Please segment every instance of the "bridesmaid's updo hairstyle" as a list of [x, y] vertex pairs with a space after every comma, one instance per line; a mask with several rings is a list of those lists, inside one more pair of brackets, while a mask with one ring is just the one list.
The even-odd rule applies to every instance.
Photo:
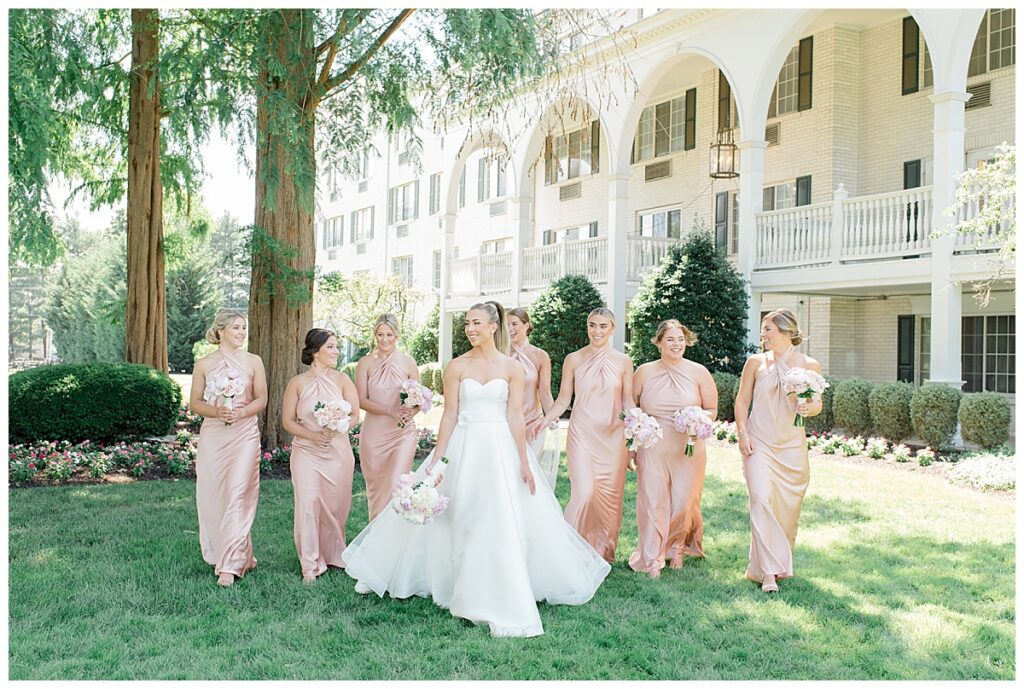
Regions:
[[488, 316], [488, 322], [497, 324], [497, 328], [493, 336], [494, 342], [497, 350], [508, 356], [511, 350], [511, 345], [507, 322], [506, 313], [503, 306], [494, 300], [473, 305], [469, 311], [476, 310], [485, 312]]
[[220, 331], [227, 328], [237, 319], [246, 320], [246, 315], [240, 311], [233, 309], [221, 309], [216, 314], [213, 325], [206, 331], [205, 337], [208, 342], [215, 345], [219, 345], [221, 341]]
[[392, 313], [386, 313], [379, 316], [374, 323], [373, 332], [375, 338], [378, 327], [383, 324], [390, 327], [397, 338], [400, 334], [400, 327], [398, 319]]
[[328, 341], [332, 337], [336, 337], [336, 334], [329, 330], [320, 328], [312, 328], [306, 334], [304, 347], [301, 353], [301, 362], [305, 365], [312, 365], [314, 356]]
[[506, 314], [507, 317], [515, 317], [523, 323], [527, 328], [527, 335], [532, 334], [533, 327], [528, 314], [524, 308], [520, 307], [516, 307], [508, 310]]
[[685, 342], [687, 346], [691, 346], [697, 343], [697, 338], [695, 334], [685, 326], [680, 323], [677, 319], [669, 319], [661, 322], [658, 327], [656, 333], [651, 342], [656, 345], [660, 343], [668, 329], [673, 328], [679, 328], [683, 333]]
[[780, 333], [787, 335], [794, 346], [798, 345], [807, 338], [803, 331], [799, 327], [798, 322], [793, 312], [788, 309], [782, 308], [771, 311], [767, 314], [761, 322], [771, 320]]
[[587, 320], [591, 317], [596, 315], [606, 317], [610, 322], [614, 328], [616, 324], [614, 313], [610, 309], [603, 307], [599, 307], [592, 310], [588, 315]]

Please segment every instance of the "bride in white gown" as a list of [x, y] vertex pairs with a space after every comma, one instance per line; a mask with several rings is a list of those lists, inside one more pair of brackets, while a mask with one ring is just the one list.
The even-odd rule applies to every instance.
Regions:
[[[472, 306], [466, 317], [466, 333], [473, 349], [450, 362], [444, 373], [445, 407], [435, 451], [420, 465], [416, 475], [444, 471], [438, 491], [450, 499], [446, 512], [427, 525], [413, 525], [387, 507], [350, 544], [343, 554], [347, 573], [357, 580], [356, 591], [396, 597], [427, 596], [456, 616], [489, 626], [492, 636], [536, 636], [544, 633], [536, 602], [577, 605], [589, 602], [611, 567], [565, 520], [559, 503], [544, 481], [533, 480], [542, 473], [532, 452], [527, 449], [522, 411], [523, 367], [507, 355], [509, 343], [503, 308], [494, 302]], [[441, 457], [448, 458], [448, 465], [438, 463]]]

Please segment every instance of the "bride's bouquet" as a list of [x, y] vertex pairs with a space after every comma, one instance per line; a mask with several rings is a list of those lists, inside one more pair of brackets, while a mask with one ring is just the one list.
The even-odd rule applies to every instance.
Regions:
[[346, 400], [337, 400], [327, 402], [317, 401], [314, 407], [313, 413], [317, 421], [322, 427], [336, 432], [343, 433], [348, 431], [350, 422], [351, 405]]
[[[410, 379], [403, 382], [399, 395], [400, 399], [401, 405], [410, 408], [415, 408], [419, 407], [419, 412], [426, 412], [430, 410], [432, 406], [433, 393], [430, 389], [413, 380]], [[399, 423], [398, 428], [405, 428], [405, 423]]]
[[685, 452], [685, 456], [694, 456], [694, 438], [706, 439], [711, 437], [714, 429], [709, 413], [700, 406], [690, 406], [679, 410], [673, 415], [673, 422], [675, 430], [688, 436]]
[[[232, 369], [223, 369], [221, 372], [207, 379], [203, 398], [205, 402], [213, 404], [218, 397], [224, 398], [224, 407], [230, 411], [233, 407], [233, 398], [245, 393], [245, 386], [238, 373]], [[225, 426], [230, 426], [230, 422], [225, 422]]]
[[[797, 398], [809, 400], [820, 398], [826, 388], [830, 387], [827, 381], [817, 372], [802, 368], [790, 368], [783, 377], [781, 383], [786, 394], [794, 394]], [[805, 427], [805, 418], [797, 413], [793, 424], [798, 427]]]
[[[413, 472], [400, 476], [392, 496], [391, 506], [394, 511], [409, 522], [420, 525], [428, 524], [437, 516], [443, 513], [448, 506], [449, 498], [438, 493], [437, 488], [443, 478], [443, 474], [439, 472], [436, 477], [426, 480], [418, 480]], [[441, 458], [440, 463], [447, 464], [447, 458]]]
[[628, 411], [621, 411], [618, 417], [624, 421], [624, 434], [626, 441], [626, 446], [630, 451], [641, 447], [647, 449], [653, 447], [663, 436], [662, 429], [657, 419], [643, 412], [638, 408], [634, 408]]

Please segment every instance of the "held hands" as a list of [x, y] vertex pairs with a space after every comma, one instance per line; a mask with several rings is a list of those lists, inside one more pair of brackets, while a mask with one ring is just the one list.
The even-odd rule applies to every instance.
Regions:
[[217, 408], [217, 418], [228, 424], [235, 422], [239, 417], [238, 410], [234, 409], [229, 409], [226, 407], [221, 406]]
[[531, 495], [535, 494], [535, 482], [528, 463], [521, 463], [520, 472], [521, 470], [521, 477], [524, 482], [529, 488]]

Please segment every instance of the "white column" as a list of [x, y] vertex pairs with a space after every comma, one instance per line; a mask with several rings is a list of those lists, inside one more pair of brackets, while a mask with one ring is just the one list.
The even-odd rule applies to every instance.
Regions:
[[625, 345], [626, 321], [627, 314], [626, 309], [627, 235], [629, 215], [628, 173], [609, 174], [608, 251], [608, 306], [616, 316], [616, 327], [613, 338], [613, 345], [622, 352]]
[[946, 91], [929, 96], [934, 105], [933, 153], [934, 177], [931, 225], [933, 230], [944, 233], [932, 240], [931, 277], [931, 330], [930, 381], [948, 384], [959, 389], [963, 385], [961, 362], [962, 287], [954, 278], [951, 261], [956, 238], [948, 233], [956, 219], [941, 213], [952, 204], [955, 196], [955, 176], [964, 170], [965, 125], [964, 106], [971, 94], [957, 91]]
[[452, 359], [452, 318], [447, 308], [448, 299], [450, 290], [450, 265], [452, 256], [454, 252], [455, 224], [456, 214], [446, 214], [441, 217], [443, 236], [441, 255], [440, 315], [439, 324], [439, 342], [438, 346], [439, 364], [443, 367]]
[[747, 283], [748, 305], [747, 330], [749, 343], [758, 345], [760, 341], [760, 293], [751, 286], [751, 282], [756, 256], [756, 225], [755, 216], [763, 210], [764, 163], [766, 143], [763, 139], [759, 140], [750, 139], [738, 142], [740, 160], [739, 197], [738, 267]]
[[523, 271], [522, 266], [523, 251], [531, 245], [532, 230], [531, 209], [532, 199], [528, 196], [522, 196], [509, 199], [512, 207], [511, 213], [513, 237], [512, 256], [512, 292], [509, 302], [510, 306], [521, 306], [521, 299]]

